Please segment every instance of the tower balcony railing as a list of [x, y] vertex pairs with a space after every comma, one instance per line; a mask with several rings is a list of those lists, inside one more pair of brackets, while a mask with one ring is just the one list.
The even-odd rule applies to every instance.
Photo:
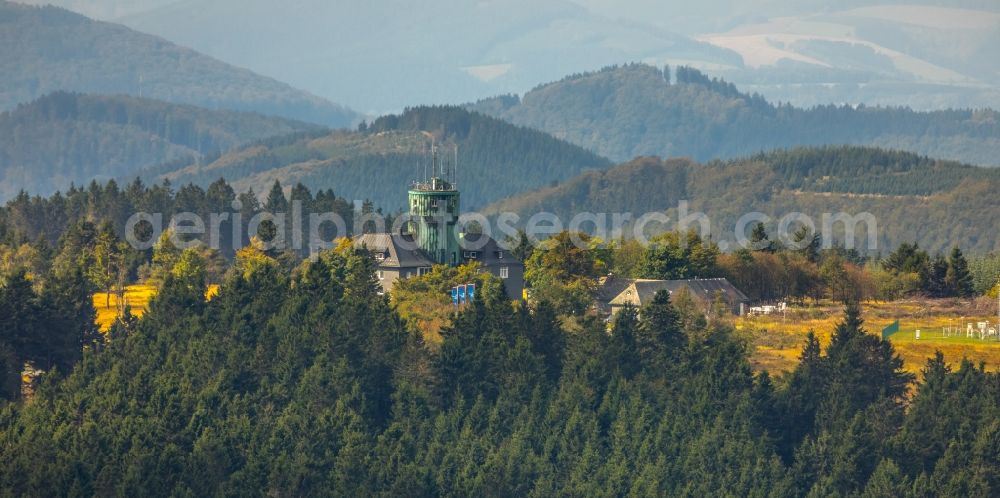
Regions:
[[439, 192], [437, 191], [448, 192], [457, 191], [457, 185], [435, 176], [428, 181], [419, 181], [411, 183], [411, 190], [420, 191]]

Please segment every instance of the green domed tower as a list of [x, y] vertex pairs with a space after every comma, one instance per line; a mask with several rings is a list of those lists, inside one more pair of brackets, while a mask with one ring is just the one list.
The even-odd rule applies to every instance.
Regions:
[[459, 192], [453, 183], [434, 175], [429, 181], [414, 183], [408, 192], [409, 211], [418, 246], [436, 263], [457, 266], [461, 260], [461, 254], [456, 232], [456, 226], [460, 213]]

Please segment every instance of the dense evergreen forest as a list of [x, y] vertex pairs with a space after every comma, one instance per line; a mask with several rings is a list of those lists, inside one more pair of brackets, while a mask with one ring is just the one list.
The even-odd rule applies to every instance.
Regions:
[[263, 140], [199, 165], [176, 161], [150, 169], [142, 174], [152, 184], [167, 178], [176, 184], [192, 182], [203, 186], [223, 176], [241, 190], [251, 188], [259, 192], [277, 180], [285, 184], [303, 183], [318, 188], [332, 188], [349, 199], [371, 199], [375, 204], [392, 210], [405, 205], [406, 191], [410, 184], [428, 174], [431, 162], [430, 143], [438, 143], [441, 164], [453, 172], [457, 145], [457, 180], [464, 208], [475, 209], [508, 196], [568, 179], [587, 169], [603, 169], [611, 165], [608, 160], [549, 135], [456, 107], [441, 106], [406, 109], [402, 114], [384, 116], [371, 123], [362, 123], [357, 132], [337, 131], [331, 134], [309, 133]]
[[546, 210], [558, 214], [566, 223], [579, 212], [605, 213], [630, 212], [637, 217], [647, 212], [666, 211], [675, 221], [679, 201], [688, 200], [690, 212], [705, 212], [711, 219], [714, 240], [733, 242], [737, 218], [756, 210], [774, 217], [768, 228], [773, 234], [781, 217], [794, 212], [806, 213], [820, 227], [823, 213], [873, 214], [877, 222], [878, 248], [869, 256], [883, 255], [905, 242], [916, 242], [933, 253], [949, 251], [954, 244], [969, 252], [983, 254], [1000, 249], [1000, 223], [1000, 207], [991, 193], [1000, 187], [1000, 170], [975, 167], [949, 161], [929, 159], [915, 154], [864, 147], [828, 146], [761, 153], [741, 159], [697, 163], [687, 159], [640, 158], [604, 171], [590, 171], [562, 184], [516, 196], [487, 207], [485, 213], [511, 211], [526, 216]]
[[875, 145], [982, 165], [999, 166], [1000, 130], [997, 113], [992, 110], [954, 110], [918, 113], [905, 108], [828, 105], [805, 109], [769, 103], [761, 97], [740, 92], [735, 86], [687, 67], [661, 69], [641, 64], [631, 64], [568, 77], [560, 81], [540, 86], [522, 96], [505, 96], [476, 102], [470, 108], [549, 133], [621, 162], [638, 156], [687, 157], [700, 161], [738, 157], [778, 148], [831, 144]]
[[[371, 256], [348, 249], [334, 250], [288, 274], [275, 259], [251, 248], [238, 255], [218, 297], [204, 301], [206, 274], [197, 256], [189, 251], [170, 272], [145, 318], [116, 324], [104, 339], [91, 340], [76, 365], [46, 373], [31, 400], [0, 406], [0, 486], [11, 495], [123, 495], [564, 496], [992, 496], [1000, 492], [1000, 377], [973, 364], [946, 365], [940, 356], [929, 359], [919, 382], [904, 372], [890, 343], [866, 333], [857, 307], [849, 304], [825, 351], [812, 335], [802, 349], [800, 365], [784, 379], [750, 371], [746, 339], [720, 319], [694, 314], [662, 293], [641, 310], [626, 309], [608, 326], [596, 319], [580, 321], [578, 330], [566, 332], [549, 304], [512, 304], [497, 285], [486, 285], [475, 302], [458, 310], [439, 344], [428, 344], [406, 327], [386, 297], [380, 294]], [[87, 309], [88, 297], [52, 280], [38, 294], [22, 274], [13, 274], [0, 287], [4, 340], [20, 346], [47, 335], [31, 325], [42, 319], [46, 292], [56, 292]]]
[[[331, 245], [334, 239], [354, 233], [355, 206], [329, 189], [314, 193], [299, 183], [287, 191], [278, 183], [274, 183], [262, 203], [253, 192], [237, 193], [221, 178], [205, 189], [190, 184], [175, 190], [169, 183], [148, 187], [138, 180], [121, 189], [113, 180], [104, 186], [93, 182], [85, 189], [74, 188], [65, 194], [58, 193], [49, 198], [28, 197], [24, 192], [0, 209], [0, 279], [21, 272], [37, 286], [70, 278], [81, 279], [79, 293], [106, 292], [121, 302], [128, 284], [141, 283], [160, 285], [180, 258], [186, 245], [197, 245], [197, 257], [202, 260], [210, 282], [218, 283], [239, 249], [255, 243], [273, 246], [269, 254], [281, 262], [285, 270], [289, 270], [303, 257]], [[253, 240], [250, 227], [256, 217], [291, 212], [293, 205], [299, 205], [303, 213], [335, 213], [345, 223], [342, 227], [329, 223], [313, 222], [307, 215], [300, 219], [301, 238], [296, 245], [294, 218], [285, 218], [284, 231], [273, 221], [265, 220], [257, 224], [257, 239]], [[192, 222], [173, 219], [179, 213], [198, 216], [202, 222], [202, 234], [180, 234]], [[136, 224], [127, 235], [128, 219], [135, 213], [149, 213], [153, 218]], [[360, 206], [360, 214], [379, 211], [369, 201]], [[219, 220], [213, 229], [211, 219]], [[154, 225], [157, 216], [163, 217]]]
[[[134, 209], [204, 212], [242, 199], [246, 213], [283, 211], [295, 199], [314, 209], [352, 209], [333, 193], [294, 186], [287, 197], [276, 183], [262, 205], [218, 180], [206, 191], [195, 186], [93, 185], [45, 199], [22, 195], [0, 210], [0, 455], [0, 490], [11, 495], [254, 495], [437, 496], [441, 495], [536, 496], [714, 495], [761, 496], [990, 496], [999, 492], [1000, 376], [968, 362], [947, 366], [941, 356], [929, 359], [919, 382], [905, 371], [890, 343], [866, 332], [855, 300], [872, 297], [865, 279], [880, 276], [879, 291], [968, 296], [984, 292], [975, 275], [995, 283], [998, 258], [967, 261], [958, 249], [945, 261], [907, 243], [879, 262], [867, 263], [856, 252], [820, 248], [816, 236], [802, 232], [803, 248], [787, 248], [770, 239], [763, 224], [753, 228], [754, 248], [723, 255], [712, 241], [666, 232], [647, 248], [625, 245], [574, 247], [564, 232], [535, 247], [519, 245], [512, 253], [525, 261], [533, 300], [511, 302], [498, 280], [471, 267], [436, 270], [406, 282], [398, 295], [382, 295], [372, 254], [343, 243], [314, 259], [251, 242], [228, 256], [199, 245], [181, 251], [165, 236], [142, 252], [121, 243], [118, 217]], [[825, 351], [810, 334], [796, 370], [776, 378], [749, 368], [750, 337], [733, 329], [727, 313], [699, 308], [688, 296], [660, 294], [644, 308], [623, 310], [609, 324], [587, 310], [596, 278], [608, 272], [652, 278], [726, 275], [758, 299], [828, 297], [849, 303]], [[159, 290], [144, 318], [132, 318], [127, 306], [105, 335], [97, 332], [91, 293], [138, 281], [154, 284]], [[432, 341], [416, 325], [413, 314], [426, 314], [455, 281], [478, 281], [478, 299], [459, 309], [444, 306], [445, 324]], [[43, 372], [30, 391], [19, 392], [21, 368], [27, 363]], [[207, 283], [222, 283], [219, 294], [205, 301]]]
[[0, 0], [0, 43], [5, 49], [0, 55], [0, 110], [8, 110], [54, 91], [71, 91], [91, 93], [135, 95], [209, 108], [259, 112], [336, 127], [349, 126], [358, 116], [353, 111], [270, 78], [225, 63], [158, 37], [134, 31], [121, 25], [92, 20], [70, 11], [52, 6], [36, 7]]
[[67, 190], [71, 184], [85, 185], [95, 178], [105, 181], [110, 178], [133, 176], [142, 169], [170, 161], [216, 156], [227, 150], [254, 140], [301, 131], [324, 130], [321, 126], [246, 112], [211, 110], [127, 96], [105, 96], [55, 92], [8, 112], [0, 113], [0, 200], [11, 199], [22, 189], [33, 194], [49, 195], [57, 190]]
[[[804, 109], [770, 102], [687, 67], [615, 66], [466, 106], [422, 106], [369, 121], [342, 106], [157, 38], [55, 8], [0, 2], [0, 311], [0, 498], [11, 496], [689, 497], [916, 498], [1000, 497], [1000, 372], [997, 365], [958, 359], [990, 344], [926, 342], [914, 329], [915, 350], [873, 327], [898, 316], [926, 316], [936, 304], [980, 313], [1000, 300], [1000, 167], [1000, 131], [996, 110], [929, 111], [830, 105]], [[707, 213], [712, 234], [669, 225], [652, 227], [649, 242], [587, 233], [588, 225], [558, 229], [537, 241], [521, 230], [493, 255], [466, 251], [463, 265], [434, 265], [387, 286], [386, 260], [402, 259], [397, 249], [371, 251], [355, 236], [373, 230], [369, 213], [399, 220], [411, 182], [440, 174], [459, 187], [463, 210], [487, 214], [552, 212], [567, 222], [579, 213]], [[619, 40], [652, 41], [676, 55], [726, 52], [636, 21], [609, 21], [614, 37], [587, 34], [603, 20], [580, 3], [557, 1], [517, 10], [516, 23], [493, 17], [505, 7], [473, 3], [435, 21], [464, 25], [445, 33], [481, 39], [428, 54], [421, 43], [381, 51], [390, 59], [426, 60], [423, 76], [457, 70], [439, 63], [457, 48], [483, 54], [538, 52], [492, 78], [520, 78], [554, 53], [615, 52]], [[329, 22], [311, 12], [333, 13], [319, 3], [294, 6], [299, 20], [313, 17], [291, 41], [325, 32], [350, 41], [329, 46], [340, 56], [379, 58], [344, 46], [389, 47], [422, 24], [376, 2]], [[747, 297], [731, 303], [722, 291], [676, 289], [642, 296], [642, 305], [605, 308], [615, 280], [724, 278]], [[843, 229], [831, 240], [803, 223], [784, 239], [778, 218], [795, 211], [820, 221], [825, 213], [872, 214], [878, 227], [861, 223], [852, 248]], [[734, 306], [791, 303], [796, 334], [778, 334], [763, 322], [734, 316]], [[400, 65], [383, 64], [371, 95], [422, 77]], [[754, 210], [773, 218], [746, 226], [747, 245], [735, 246], [736, 219]], [[231, 1], [248, 12], [231, 18], [249, 26], [274, 6]], [[503, 279], [522, 262], [526, 293], [507, 296]], [[163, 6], [162, 20], [203, 6], [183, 1]], [[205, 35], [203, 15], [192, 11], [185, 31]], [[751, 358], [767, 348], [788, 361], [780, 366]], [[476, 296], [453, 302], [451, 289], [472, 283]], [[349, 20], [359, 11], [380, 20], [378, 29]], [[497, 276], [480, 266], [484, 255], [502, 261]], [[437, 17], [452, 5], [435, 1], [421, 16]], [[865, 247], [866, 230], [876, 230], [878, 247]], [[310, 216], [334, 212], [344, 226]], [[469, 79], [491, 65], [460, 68]]]
[[[162, 214], [162, 229], [170, 229], [172, 216], [178, 213], [193, 213], [206, 222], [215, 214], [228, 213], [233, 216], [219, 221], [218, 240], [212, 240], [209, 229], [200, 239], [208, 245], [218, 246], [224, 255], [232, 256], [235, 250], [249, 243], [248, 226], [255, 213], [289, 213], [291, 203], [301, 201], [303, 213], [336, 213], [344, 220], [346, 233], [335, 233], [328, 224], [317, 228], [327, 241], [352, 232], [355, 206], [329, 189], [315, 192], [299, 183], [287, 190], [275, 181], [262, 200], [252, 191], [239, 193], [223, 179], [212, 182], [206, 190], [191, 183], [175, 189], [169, 182], [148, 186], [138, 179], [121, 188], [113, 179], [104, 185], [93, 182], [86, 188], [72, 188], [64, 194], [58, 192], [50, 197], [30, 196], [23, 192], [0, 208], [0, 242], [16, 247], [22, 244], [34, 245], [43, 249], [41, 254], [65, 243], [65, 239], [82, 226], [106, 227], [116, 239], [124, 239], [128, 219], [136, 213]], [[238, 212], [242, 240], [233, 241], [233, 223]], [[380, 211], [370, 202], [362, 202], [361, 212]], [[135, 234], [138, 238], [153, 229], [147, 225], [139, 225]], [[302, 229], [307, 233], [310, 228], [305, 218]], [[283, 239], [291, 245], [290, 234]], [[289, 233], [292, 228], [290, 222], [285, 225]], [[308, 253], [308, 247], [299, 252]]]

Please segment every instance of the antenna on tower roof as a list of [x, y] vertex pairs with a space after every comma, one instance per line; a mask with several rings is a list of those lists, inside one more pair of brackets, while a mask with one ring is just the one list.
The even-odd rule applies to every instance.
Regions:
[[437, 158], [436, 145], [434, 140], [432, 139], [431, 147], [432, 161], [432, 177], [436, 177], [439, 176], [439, 166]]
[[457, 187], [457, 180], [458, 158], [458, 146], [457, 141], [454, 145], [454, 153], [453, 172], [453, 176], [452, 181], [453, 185]]

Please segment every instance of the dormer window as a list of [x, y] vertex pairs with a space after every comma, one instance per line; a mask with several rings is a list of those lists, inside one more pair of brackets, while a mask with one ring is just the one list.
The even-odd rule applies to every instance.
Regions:
[[497, 259], [503, 259], [504, 255], [503, 251], [502, 250], [498, 250], [497, 252], [496, 250], [496, 255]]
[[376, 252], [375, 257], [376, 261], [383, 261], [385, 260], [387, 256], [385, 252]]
[[464, 251], [463, 256], [467, 259], [477, 259], [478, 257], [478, 251]]

